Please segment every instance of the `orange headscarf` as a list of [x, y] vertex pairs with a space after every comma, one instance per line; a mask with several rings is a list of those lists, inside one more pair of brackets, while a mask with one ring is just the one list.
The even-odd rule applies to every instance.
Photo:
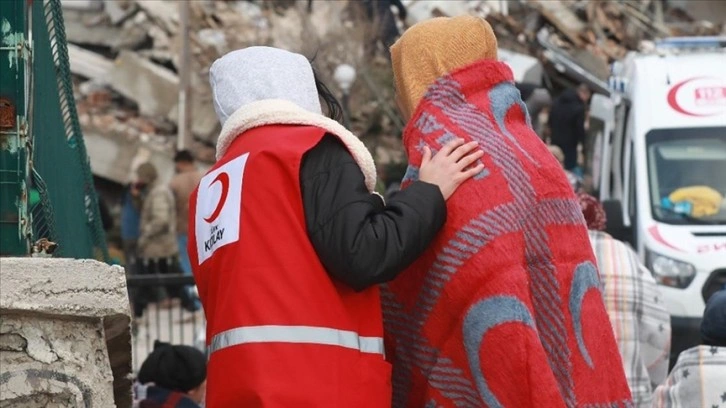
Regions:
[[392, 62], [397, 95], [404, 115], [410, 116], [414, 111], [427, 90], [439, 77], [483, 59], [497, 60], [497, 40], [491, 27], [484, 19], [471, 16], [450, 17], [435, 18], [418, 23], [408, 29], [391, 48]]

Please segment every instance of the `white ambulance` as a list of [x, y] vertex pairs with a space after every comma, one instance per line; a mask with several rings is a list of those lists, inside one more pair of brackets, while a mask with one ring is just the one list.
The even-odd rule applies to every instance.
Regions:
[[673, 340], [671, 357], [700, 342], [699, 327], [706, 300], [714, 292], [726, 286], [726, 38], [697, 38], [674, 38], [661, 41], [649, 52], [631, 53], [624, 61], [614, 64], [610, 97], [595, 95], [591, 103], [591, 122], [598, 131], [593, 154], [593, 174], [595, 188], [607, 210], [609, 233], [632, 244], [659, 284], [672, 317]]

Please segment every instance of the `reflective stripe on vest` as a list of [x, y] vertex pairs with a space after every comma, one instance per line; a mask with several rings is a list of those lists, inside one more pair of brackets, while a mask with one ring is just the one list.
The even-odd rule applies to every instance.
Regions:
[[364, 353], [384, 354], [383, 337], [364, 337], [355, 332], [322, 327], [302, 326], [264, 325], [266, 326], [251, 326], [232, 329], [222, 332], [214, 336], [209, 347], [210, 354], [225, 348], [248, 343], [301, 343], [337, 346], [357, 350]]

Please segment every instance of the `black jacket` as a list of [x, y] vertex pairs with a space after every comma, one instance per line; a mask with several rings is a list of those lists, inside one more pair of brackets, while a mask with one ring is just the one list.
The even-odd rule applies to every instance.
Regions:
[[322, 263], [330, 275], [358, 290], [391, 280], [421, 255], [444, 224], [446, 217], [445, 201], [438, 187], [418, 180], [399, 193], [385, 205], [381, 198], [368, 192], [365, 186], [363, 173], [349, 152], [335, 136], [326, 135], [319, 144], [305, 154], [302, 161], [300, 179], [308, 235]]
[[576, 89], [568, 89], [555, 99], [552, 104], [548, 120], [551, 132], [552, 143], [564, 148], [575, 147], [580, 143], [584, 143], [585, 135], [584, 123], [585, 117], [586, 105], [579, 96]]

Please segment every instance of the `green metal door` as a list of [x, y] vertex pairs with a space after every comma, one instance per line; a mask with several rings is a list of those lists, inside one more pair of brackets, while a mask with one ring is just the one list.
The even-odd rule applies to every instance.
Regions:
[[[3, 31], [7, 20], [9, 29], [2, 34], [3, 44], [20, 42], [28, 48], [13, 60], [9, 57], [18, 53], [9, 45], [0, 58], [2, 77], [0, 96], [8, 95], [19, 106], [28, 106], [18, 110], [18, 129], [3, 133], [3, 146], [0, 158], [1, 183], [0, 212], [2, 247], [2, 255], [19, 255], [28, 253], [28, 243], [41, 238], [47, 238], [60, 244], [56, 256], [108, 260], [105, 236], [101, 222], [97, 196], [76, 110], [60, 0], [33, 1], [23, 0], [0, 0]], [[33, 38], [29, 48], [23, 38]], [[28, 62], [21, 68], [15, 60]], [[25, 116], [30, 126], [23, 126]]]
[[27, 119], [30, 87], [28, 75], [30, 64], [29, 46], [26, 40], [28, 27], [29, 14], [24, 1], [12, 1], [0, 1], [0, 256], [28, 254], [29, 249], [31, 222], [28, 207], [27, 192], [29, 168], [28, 153], [28, 124]]

